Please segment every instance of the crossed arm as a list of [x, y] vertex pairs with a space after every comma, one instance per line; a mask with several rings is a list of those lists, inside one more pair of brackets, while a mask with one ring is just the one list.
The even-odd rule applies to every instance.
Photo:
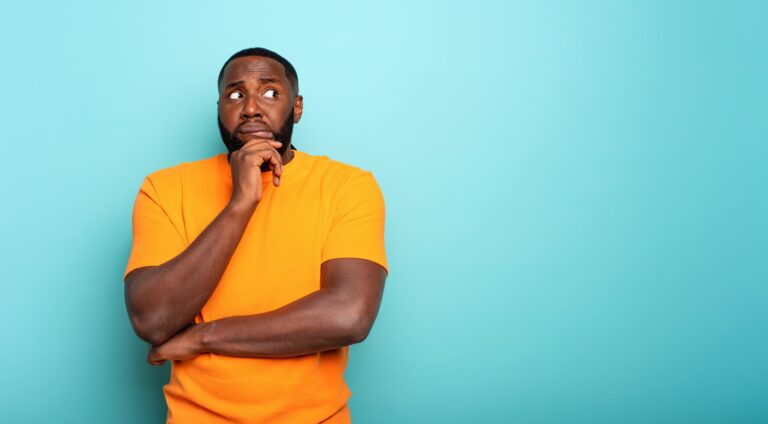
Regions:
[[170, 261], [158, 266], [138, 268], [126, 276], [125, 295], [128, 312], [137, 335], [153, 345], [147, 361], [157, 366], [169, 359], [185, 359], [207, 352], [234, 356], [257, 357], [280, 357], [301, 355], [341, 347], [365, 340], [377, 316], [387, 272], [380, 265], [364, 259], [346, 258], [333, 259], [323, 263], [321, 269], [321, 289], [273, 311], [252, 315], [231, 317], [199, 324], [190, 324], [212, 293], [241, 237], [252, 211], [227, 206], [187, 249]]

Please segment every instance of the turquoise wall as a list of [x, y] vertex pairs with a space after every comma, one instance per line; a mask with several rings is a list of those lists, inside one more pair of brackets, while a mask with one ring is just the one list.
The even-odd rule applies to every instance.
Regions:
[[388, 207], [387, 244], [391, 269], [380, 314], [369, 339], [353, 347], [346, 376], [353, 393], [350, 405], [356, 423], [768, 423], [768, 260], [768, 27], [766, 2], [636, 1], [268, 2], [108, 2], [80, 1], [7, 3], [0, 14], [2, 151], [2, 254], [0, 420], [5, 423], [161, 423], [166, 413], [161, 391], [170, 367], [154, 368], [144, 363], [147, 347], [132, 333], [124, 306], [121, 277], [131, 244], [131, 209], [142, 178], [151, 171], [224, 152], [215, 123], [217, 71], [228, 55], [244, 47], [265, 46], [286, 55], [298, 69], [306, 111], [294, 134], [298, 148], [373, 170], [384, 192]]

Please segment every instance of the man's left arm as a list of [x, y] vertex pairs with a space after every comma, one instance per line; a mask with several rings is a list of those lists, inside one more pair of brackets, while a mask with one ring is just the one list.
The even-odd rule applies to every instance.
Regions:
[[337, 348], [360, 342], [366, 338], [376, 318], [381, 301], [387, 272], [384, 267], [372, 261], [355, 258], [338, 258], [325, 261], [321, 267], [321, 289], [273, 311], [247, 316], [235, 316], [189, 326], [161, 345], [152, 347], [148, 357], [148, 363], [159, 366], [169, 359], [187, 359], [206, 352], [232, 356], [251, 357], [292, 357]]

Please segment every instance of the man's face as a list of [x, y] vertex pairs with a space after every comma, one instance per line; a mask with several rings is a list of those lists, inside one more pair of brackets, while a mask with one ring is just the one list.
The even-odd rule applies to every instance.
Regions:
[[293, 124], [300, 120], [302, 109], [302, 98], [294, 93], [283, 66], [278, 62], [270, 58], [254, 56], [248, 56], [232, 60], [225, 68], [219, 90], [218, 111], [220, 131], [224, 142], [230, 152], [239, 149], [248, 141], [258, 138], [278, 140], [284, 143], [278, 151], [282, 155], [289, 147]]

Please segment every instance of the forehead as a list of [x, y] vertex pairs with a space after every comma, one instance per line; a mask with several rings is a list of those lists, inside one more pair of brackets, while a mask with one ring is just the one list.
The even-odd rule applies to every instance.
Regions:
[[243, 81], [256, 80], [263, 78], [275, 79], [285, 85], [289, 85], [284, 66], [275, 60], [267, 57], [251, 56], [247, 56], [234, 59], [228, 63], [222, 75], [221, 88], [234, 81]]

